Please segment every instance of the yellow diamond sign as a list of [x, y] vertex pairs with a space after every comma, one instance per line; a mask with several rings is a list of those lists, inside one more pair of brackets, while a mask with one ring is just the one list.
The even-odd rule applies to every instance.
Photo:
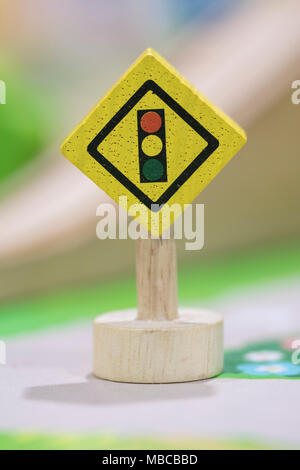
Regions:
[[[183, 211], [208, 184], [243, 145], [246, 141], [246, 136], [243, 130], [195, 89], [172, 67], [160, 56], [149, 48], [142, 55], [104, 98], [95, 107], [64, 142], [62, 146], [62, 153], [77, 167], [119, 204], [119, 196], [127, 196], [127, 210], [133, 215], [154, 235], [159, 235], [167, 229], [179, 213]], [[177, 212], [168, 210], [176, 204]]]

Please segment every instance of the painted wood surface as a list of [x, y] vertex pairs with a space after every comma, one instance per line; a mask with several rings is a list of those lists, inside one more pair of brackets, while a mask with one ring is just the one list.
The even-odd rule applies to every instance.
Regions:
[[[177, 71], [152, 49], [147, 49], [125, 74], [91, 111], [64, 142], [61, 149], [64, 155], [113, 199], [122, 206], [154, 235], [158, 236], [166, 230], [182, 212], [185, 204], [190, 204], [246, 142], [246, 136], [243, 130], [184, 79]], [[169, 207], [175, 204], [180, 209], [170, 214]], [[119, 196], [127, 196], [126, 206], [119, 200]]]

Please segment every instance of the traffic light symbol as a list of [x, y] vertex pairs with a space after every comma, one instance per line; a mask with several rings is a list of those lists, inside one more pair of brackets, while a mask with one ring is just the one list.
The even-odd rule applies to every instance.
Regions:
[[159, 182], [167, 182], [166, 142], [165, 131], [165, 124], [164, 109], [156, 109], [154, 110], [137, 110], [138, 132], [139, 164], [140, 172], [140, 183]]

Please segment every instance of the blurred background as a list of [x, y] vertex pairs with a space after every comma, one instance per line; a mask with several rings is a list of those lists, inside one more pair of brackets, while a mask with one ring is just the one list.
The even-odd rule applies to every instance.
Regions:
[[107, 196], [59, 154], [59, 146], [62, 140], [141, 53], [150, 46], [167, 58], [185, 77], [242, 126], [248, 134], [248, 144], [198, 198], [205, 204], [205, 248], [199, 252], [184, 252], [183, 243], [178, 243], [180, 266], [189, 263], [195, 265], [239, 255], [240, 251], [250, 253], [258, 248], [267, 249], [297, 244], [300, 231], [299, 204], [300, 188], [299, 184], [298, 129], [300, 108], [291, 103], [291, 82], [299, 78], [300, 40], [300, 6], [297, 0], [278, 1], [190, 0], [115, 1], [93, 0], [53, 0], [49, 2], [34, 0], [20, 1], [0, 0], [0, 79], [6, 83], [6, 105], [0, 105], [0, 298], [3, 302], [28, 295], [130, 275], [134, 273], [134, 243], [130, 241], [99, 241], [96, 237], [96, 208]]

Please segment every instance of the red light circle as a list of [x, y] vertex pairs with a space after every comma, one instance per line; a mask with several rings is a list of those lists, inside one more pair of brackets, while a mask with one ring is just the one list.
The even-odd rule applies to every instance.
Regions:
[[146, 132], [148, 133], [152, 133], [157, 132], [160, 128], [162, 124], [162, 120], [159, 114], [153, 111], [148, 111], [150, 112], [147, 112], [142, 116], [140, 124], [141, 124], [141, 128]]

